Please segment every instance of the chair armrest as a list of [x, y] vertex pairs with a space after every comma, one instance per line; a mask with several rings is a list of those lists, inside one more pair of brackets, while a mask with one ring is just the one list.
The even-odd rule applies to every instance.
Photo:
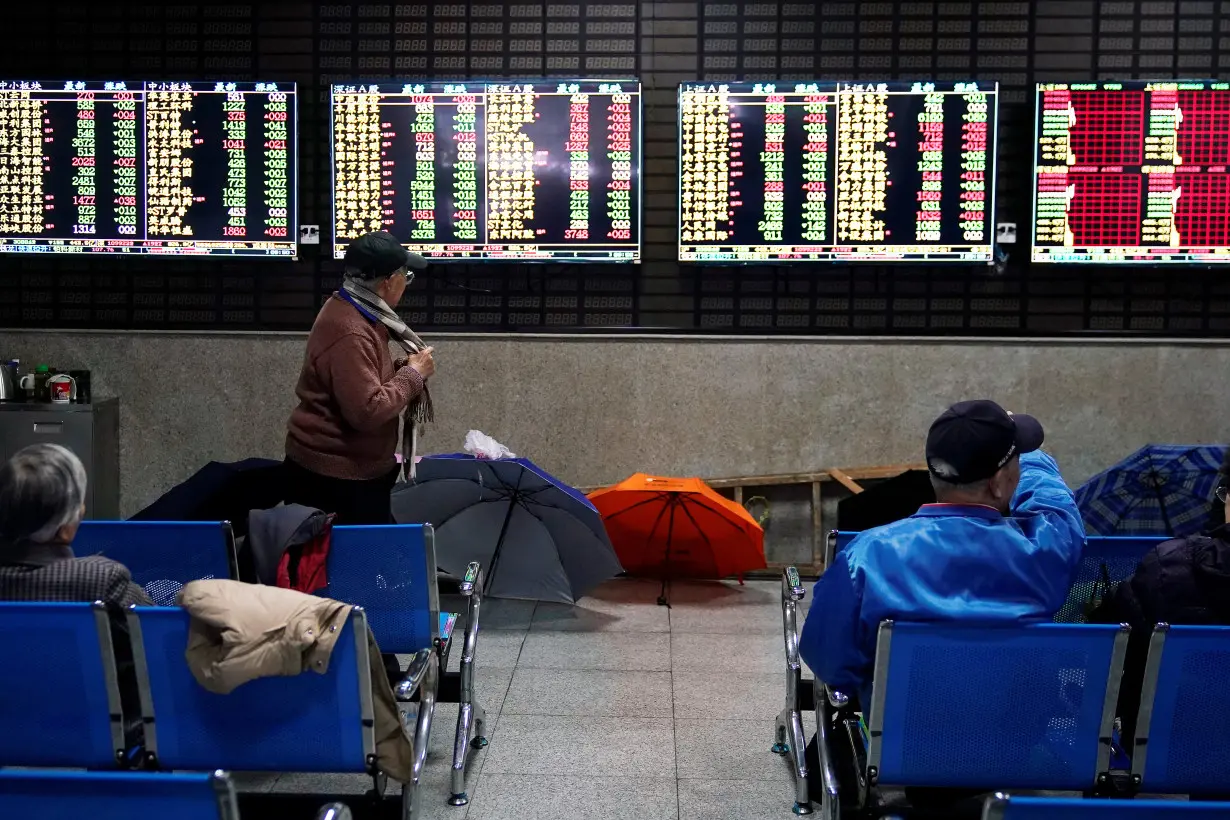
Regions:
[[783, 570], [782, 581], [782, 599], [784, 603], [788, 599], [796, 602], [801, 600], [805, 597], [806, 591], [802, 584], [796, 567], [792, 566], [788, 566]]
[[460, 688], [459, 699], [460, 703], [472, 703], [474, 699], [474, 663], [479, 626], [484, 576], [481, 566], [476, 562], [471, 562], [468, 567], [462, 585], [462, 592], [468, 599], [465, 628], [459, 665]]
[[459, 591], [461, 595], [469, 597], [476, 593], [481, 597], [483, 584], [483, 575], [481, 567], [478, 562], [470, 562], [467, 567], [466, 573], [460, 583]]
[[797, 603], [804, 598], [806, 590], [802, 587], [796, 567], [787, 567], [782, 574], [782, 599], [783, 633], [787, 666], [789, 670], [800, 670], [799, 643], [800, 638], [797, 620]]
[[352, 820], [352, 814], [348, 806], [339, 802], [335, 802], [323, 805], [316, 815], [315, 820]]
[[395, 696], [397, 701], [409, 701], [419, 689], [429, 670], [434, 665], [438, 665], [438, 657], [434, 649], [422, 649], [417, 652], [411, 661], [405, 675], [402, 680], [395, 688]]

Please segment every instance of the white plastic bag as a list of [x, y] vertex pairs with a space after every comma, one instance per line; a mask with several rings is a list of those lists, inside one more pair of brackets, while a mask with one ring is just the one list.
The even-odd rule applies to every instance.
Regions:
[[506, 447], [491, 437], [477, 430], [472, 430], [467, 433], [464, 446], [465, 452], [475, 455], [479, 458], [488, 459], [515, 458], [515, 454]]

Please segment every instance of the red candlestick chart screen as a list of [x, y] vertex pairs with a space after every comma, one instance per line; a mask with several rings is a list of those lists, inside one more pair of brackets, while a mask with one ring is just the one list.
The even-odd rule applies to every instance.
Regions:
[[1138, 81], [1067, 84], [1040, 84], [1037, 88], [1036, 146], [1034, 168], [1034, 221], [1033, 262], [1124, 263], [1230, 263], [1230, 83], [1206, 81]]

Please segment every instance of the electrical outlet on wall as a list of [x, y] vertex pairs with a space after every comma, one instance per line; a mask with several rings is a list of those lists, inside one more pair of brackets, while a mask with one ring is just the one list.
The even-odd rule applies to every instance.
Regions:
[[310, 224], [312, 225], [300, 225], [299, 243], [303, 245], [320, 245], [320, 225]]

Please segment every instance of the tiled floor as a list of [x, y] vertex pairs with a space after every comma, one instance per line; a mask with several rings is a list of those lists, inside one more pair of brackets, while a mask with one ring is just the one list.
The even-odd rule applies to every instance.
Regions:
[[[446, 806], [456, 705], [438, 705], [423, 790], [423, 816], [449, 820], [592, 819], [682, 820], [791, 818], [792, 786], [787, 763], [770, 752], [774, 718], [784, 700], [784, 669], [778, 582], [677, 582], [672, 589], [672, 608], [656, 606], [659, 584], [622, 578], [605, 584], [575, 606], [491, 599], [484, 602], [476, 660], [477, 690], [490, 719], [489, 746], [474, 756], [469, 784], [470, 805], [461, 809]], [[245, 788], [360, 793], [370, 786], [365, 778], [285, 775], [275, 779], [245, 781]]]

